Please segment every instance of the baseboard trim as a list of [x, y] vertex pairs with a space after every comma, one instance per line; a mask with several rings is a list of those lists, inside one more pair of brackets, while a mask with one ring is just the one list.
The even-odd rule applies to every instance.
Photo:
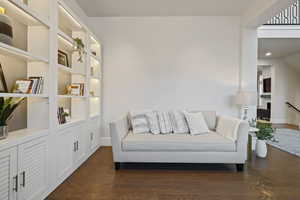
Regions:
[[100, 140], [100, 146], [112, 146], [111, 141], [111, 137], [101, 137]]

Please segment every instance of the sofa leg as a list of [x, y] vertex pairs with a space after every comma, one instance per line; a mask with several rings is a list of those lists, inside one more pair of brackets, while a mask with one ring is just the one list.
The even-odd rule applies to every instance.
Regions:
[[244, 164], [236, 164], [237, 171], [239, 172], [243, 172], [244, 170]]
[[115, 162], [115, 170], [119, 170], [121, 167], [121, 163], [119, 162]]

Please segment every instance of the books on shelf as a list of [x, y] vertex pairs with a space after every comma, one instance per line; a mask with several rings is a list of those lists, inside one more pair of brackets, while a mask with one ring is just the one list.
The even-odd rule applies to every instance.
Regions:
[[43, 77], [30, 77], [27, 79], [22, 79], [16, 80], [15, 86], [13, 90], [14, 93], [29, 94], [42, 94], [43, 92], [44, 81]]
[[74, 83], [70, 85], [70, 94], [76, 96], [84, 96], [84, 83]]

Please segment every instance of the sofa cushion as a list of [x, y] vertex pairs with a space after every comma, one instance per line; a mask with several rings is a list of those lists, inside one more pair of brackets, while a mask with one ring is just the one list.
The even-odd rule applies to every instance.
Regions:
[[201, 112], [195, 113], [191, 113], [184, 111], [184, 114], [186, 118], [190, 132], [191, 135], [197, 135], [206, 134], [210, 132], [207, 126], [207, 124], [204, 118], [202, 113]]
[[130, 117], [131, 124], [133, 132], [133, 133], [138, 134], [150, 132], [150, 127], [149, 129], [148, 121], [146, 116], [146, 112], [147, 113], [152, 111], [146, 110], [142, 110], [140, 111], [130, 111], [129, 115]]
[[237, 140], [238, 136], [238, 129], [242, 120], [235, 118], [223, 116], [220, 116], [218, 120], [217, 130], [216, 131], [222, 135], [222, 136], [231, 140], [235, 142]]
[[157, 112], [159, 124], [161, 134], [168, 134], [173, 132], [172, 123], [169, 115], [168, 112], [163, 111], [159, 111]]
[[122, 147], [123, 151], [151, 151], [155, 152], [160, 151], [179, 151], [202, 152], [232, 152], [236, 151], [236, 144], [232, 141], [222, 136], [215, 132], [211, 132], [205, 135], [201, 135], [193, 136], [189, 134], [182, 134], [160, 135], [154, 135], [150, 133], [136, 135], [131, 132], [122, 140]]
[[172, 124], [173, 132], [176, 134], [184, 134], [189, 132], [189, 130], [187, 122], [185, 117], [183, 111], [177, 110], [173, 110], [169, 112], [170, 117]]
[[216, 112], [214, 111], [209, 111], [193, 110], [190, 109], [186, 111], [193, 113], [200, 112], [202, 113], [205, 120], [209, 129], [213, 131], [216, 129], [216, 120], [217, 122]]

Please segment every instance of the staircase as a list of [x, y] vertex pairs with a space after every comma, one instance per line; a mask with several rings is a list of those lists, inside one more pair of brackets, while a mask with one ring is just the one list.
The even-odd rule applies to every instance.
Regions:
[[267, 22], [265, 25], [300, 25], [300, 0], [296, 0], [291, 6], [286, 9], [282, 11]]
[[[289, 102], [286, 102], [286, 105], [295, 112], [299, 115], [300, 115], [300, 110], [295, 106]], [[299, 125], [299, 130], [300, 128], [300, 123]]]

